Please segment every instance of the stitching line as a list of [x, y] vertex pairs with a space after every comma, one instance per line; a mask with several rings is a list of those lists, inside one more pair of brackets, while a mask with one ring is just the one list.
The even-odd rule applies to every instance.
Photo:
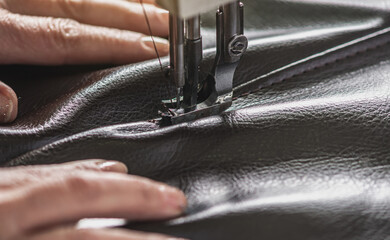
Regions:
[[[274, 81], [268, 81], [270, 82], [265, 81], [263, 85], [260, 86], [255, 90], [243, 93], [237, 96], [232, 99], [233, 101], [238, 99], [260, 91], [261, 90], [266, 87], [268, 87], [278, 83], [281, 83], [287, 80], [290, 80], [294, 78], [314, 71], [336, 63], [342, 61], [344, 61], [349, 58], [355, 57], [359, 55], [364, 54], [368, 52], [376, 50], [390, 44], [390, 38], [384, 42], [371, 46], [366, 47], [350, 53], [341, 57], [328, 62], [326, 60], [322, 63], [318, 65], [310, 66], [306, 67], [300, 71], [293, 73], [290, 76], [279, 79], [275, 79]], [[257, 79], [253, 79], [251, 84], [267, 78], [262, 76]], [[372, 38], [358, 43], [363, 44], [368, 43], [365, 41], [376, 40]], [[321, 57], [312, 59], [315, 61], [316, 59], [317, 61], [321, 59]], [[344, 48], [352, 47], [356, 47], [356, 45], [351, 45]], [[338, 53], [331, 52], [330, 57], [331, 56]], [[306, 64], [310, 64], [310, 60], [303, 63]], [[276, 74], [284, 73], [283, 71], [275, 73]], [[246, 87], [242, 85], [235, 88]], [[286, 68], [287, 71], [294, 68]], [[294, 67], [301, 67], [299, 64]], [[325, 58], [330, 56], [328, 54]], [[348, 51], [346, 50], [344, 49], [344, 51]]]

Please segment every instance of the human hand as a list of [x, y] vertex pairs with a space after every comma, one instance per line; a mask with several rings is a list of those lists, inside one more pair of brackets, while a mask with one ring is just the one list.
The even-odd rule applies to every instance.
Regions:
[[118, 162], [109, 162], [101, 160], [90, 160], [58, 165], [46, 166], [35, 166], [0, 169], [0, 236], [2, 240], [120, 240], [176, 240], [173, 238], [156, 234], [142, 233], [128, 230], [116, 229], [77, 229], [74, 223], [83, 218], [124, 218], [132, 220], [152, 220], [176, 217], [181, 214], [186, 205], [186, 200], [183, 193], [169, 186], [139, 177], [123, 174], [127, 172], [126, 166]]
[[[142, 7], [138, 0], [5, 0], [0, 0], [0, 64], [62, 65], [67, 64], [123, 64], [141, 61], [157, 57], [155, 51], [148, 29]], [[144, 0], [144, 5], [150, 21], [152, 32], [157, 36], [164, 37], [168, 35], [169, 27], [168, 20], [169, 16], [168, 12], [155, 6], [154, 0]], [[0, 82], [0, 123], [12, 122], [16, 117], [18, 103], [16, 95], [11, 89]], [[161, 56], [167, 55], [169, 51], [168, 41], [155, 36], [156, 46]]]
[[[0, 53], [0, 64], [31, 64], [48, 65], [110, 63], [122, 64], [140, 61], [157, 57], [151, 38], [145, 35], [149, 33], [142, 7], [138, 0], [4, 0], [0, 0]], [[153, 0], [144, 0], [144, 5], [150, 21], [152, 32], [158, 36], [168, 36], [169, 26], [168, 20], [169, 16], [168, 12], [155, 6]], [[162, 55], [167, 55], [169, 50], [168, 41], [164, 39], [155, 37], [157, 48]]]

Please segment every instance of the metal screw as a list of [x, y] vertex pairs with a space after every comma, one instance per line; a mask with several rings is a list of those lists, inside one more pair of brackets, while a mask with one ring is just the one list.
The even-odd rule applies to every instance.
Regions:
[[233, 44], [231, 51], [233, 54], [238, 55], [243, 53], [245, 49], [245, 45], [244, 44], [240, 42], [237, 42]]
[[229, 55], [232, 57], [239, 57], [243, 55], [245, 53], [248, 46], [248, 41], [246, 37], [242, 35], [237, 35], [239, 36], [235, 36], [230, 42], [228, 47], [229, 51]]

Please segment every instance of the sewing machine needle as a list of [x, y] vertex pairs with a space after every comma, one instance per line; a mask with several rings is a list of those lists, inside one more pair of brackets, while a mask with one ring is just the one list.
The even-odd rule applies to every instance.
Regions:
[[176, 98], [177, 104], [177, 109], [180, 109], [181, 105], [181, 96], [182, 88], [177, 88], [177, 94]]

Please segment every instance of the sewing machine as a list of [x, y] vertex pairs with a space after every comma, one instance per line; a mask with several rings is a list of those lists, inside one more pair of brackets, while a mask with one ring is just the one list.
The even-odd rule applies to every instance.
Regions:
[[[244, 35], [244, 6], [240, 1], [224, 0], [157, 0], [158, 4], [167, 9], [170, 13], [170, 33], [169, 37], [170, 41], [170, 61], [169, 76], [176, 86], [177, 90], [175, 98], [164, 101], [167, 110], [162, 113], [161, 125], [170, 125], [195, 120], [200, 118], [218, 114], [226, 110], [232, 104], [233, 86], [233, 77], [241, 58], [246, 51], [248, 46], [248, 41]], [[201, 75], [200, 67], [203, 51], [202, 46], [201, 23], [200, 14], [213, 9], [218, 9], [216, 15], [217, 21], [216, 25], [217, 37], [216, 35], [217, 49], [214, 64], [210, 73], [205, 76]]]

